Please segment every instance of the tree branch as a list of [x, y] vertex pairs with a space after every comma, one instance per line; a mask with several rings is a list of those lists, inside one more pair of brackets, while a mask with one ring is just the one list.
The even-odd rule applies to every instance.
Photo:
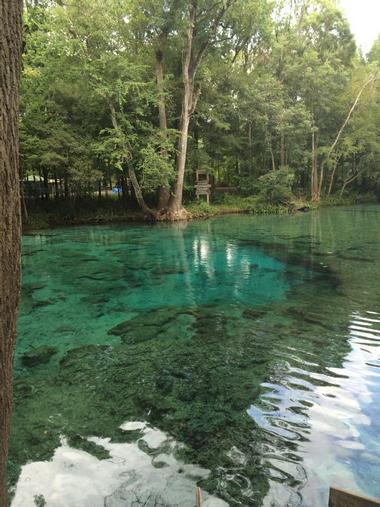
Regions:
[[331, 156], [337, 145], [345, 128], [350, 120], [353, 113], [359, 102], [360, 98], [366, 87], [377, 79], [377, 73], [366, 80], [358, 92], [354, 101], [343, 123], [340, 128], [336, 137], [332, 145], [331, 145], [327, 155], [321, 165], [319, 184], [318, 189], [319, 195], [321, 194], [323, 182], [324, 174], [324, 169], [325, 165]]
[[219, 25], [221, 21], [226, 13], [237, 0], [226, 0], [223, 4], [223, 6], [217, 15], [212, 28], [212, 32], [207, 36], [205, 40], [201, 45], [197, 53], [193, 55], [191, 66], [191, 72], [193, 76], [194, 76], [199, 65], [205, 53], [217, 31]]

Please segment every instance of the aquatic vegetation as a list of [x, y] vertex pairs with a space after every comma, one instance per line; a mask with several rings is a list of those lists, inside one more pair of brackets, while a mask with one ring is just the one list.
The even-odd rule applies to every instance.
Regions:
[[[332, 482], [380, 497], [376, 471], [380, 458], [378, 439], [380, 369], [378, 353], [380, 326], [379, 308], [380, 240], [377, 227], [380, 208], [374, 207], [326, 209], [291, 217], [264, 217], [232, 216], [181, 225], [82, 228], [59, 230], [24, 239], [24, 287], [16, 365], [14, 420], [9, 470], [11, 482], [15, 485], [22, 465], [54, 459], [63, 435], [68, 446], [96, 461], [107, 461], [113, 445], [134, 445], [141, 440], [141, 426], [122, 428], [124, 421], [146, 421], [183, 445], [176, 449], [175, 458], [185, 464], [196, 463], [211, 473], [195, 479], [203, 489], [232, 505], [282, 505], [286, 497], [290, 505], [325, 506], [327, 489]], [[46, 361], [32, 367], [22, 359], [34, 349], [54, 348], [55, 353]], [[151, 455], [142, 441], [138, 448]], [[166, 464], [158, 460], [158, 473]], [[49, 306], [34, 304], [49, 300]]]
[[23, 366], [30, 367], [35, 366], [41, 364], [47, 363], [50, 359], [56, 352], [56, 347], [50, 347], [46, 346], [42, 347], [34, 348], [22, 355], [21, 361]]

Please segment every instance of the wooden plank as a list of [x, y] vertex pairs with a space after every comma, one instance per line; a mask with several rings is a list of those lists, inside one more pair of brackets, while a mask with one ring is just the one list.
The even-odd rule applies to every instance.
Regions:
[[330, 487], [329, 503], [329, 507], [380, 507], [380, 500], [373, 499], [368, 497], [360, 496], [348, 491], [342, 489]]
[[211, 188], [211, 184], [205, 183], [198, 183], [193, 187], [198, 188]]
[[202, 503], [201, 495], [201, 491], [199, 487], [196, 487], [196, 504], [195, 502], [196, 507], [201, 507]]

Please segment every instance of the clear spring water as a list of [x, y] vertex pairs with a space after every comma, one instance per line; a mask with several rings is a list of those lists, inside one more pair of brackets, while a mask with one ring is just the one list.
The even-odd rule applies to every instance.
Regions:
[[[9, 468], [10, 482], [16, 485], [22, 465], [44, 462], [68, 449], [100, 467], [115, 460], [110, 448], [134, 443], [147, 456], [156, 472], [174, 466], [167, 488], [172, 487], [170, 505], [189, 505], [176, 477], [184, 471], [175, 463], [195, 464], [210, 473], [192, 476], [206, 492], [234, 506], [326, 506], [329, 485], [337, 485], [380, 498], [380, 206], [320, 210], [292, 216], [228, 216], [185, 224], [146, 226], [85, 227], [55, 230], [23, 238], [23, 288], [15, 371], [15, 404]], [[25, 506], [41, 500], [24, 487], [33, 482], [34, 492], [44, 494], [48, 505], [104, 505], [102, 495], [114, 500], [106, 505], [129, 505], [117, 492], [126, 482], [122, 466], [98, 492], [98, 499], [87, 500], [88, 488], [74, 488], [71, 499], [59, 500], [43, 483], [43, 468], [35, 473], [24, 467], [13, 504]], [[126, 421], [145, 421], [180, 444], [167, 453], [169, 463], [154, 465], [166, 448], [147, 445], [140, 430], [126, 432], [119, 428]], [[59, 475], [69, 462], [61, 462]], [[67, 481], [75, 482], [75, 473]]]

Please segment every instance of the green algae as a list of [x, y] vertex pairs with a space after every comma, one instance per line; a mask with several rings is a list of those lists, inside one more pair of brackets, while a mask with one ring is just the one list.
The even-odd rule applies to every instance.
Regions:
[[54, 347], [50, 347], [44, 346], [46, 347], [40, 347], [32, 349], [22, 355], [21, 360], [23, 366], [30, 367], [36, 366], [40, 364], [44, 364], [48, 362], [52, 356], [56, 353], [57, 349]]

